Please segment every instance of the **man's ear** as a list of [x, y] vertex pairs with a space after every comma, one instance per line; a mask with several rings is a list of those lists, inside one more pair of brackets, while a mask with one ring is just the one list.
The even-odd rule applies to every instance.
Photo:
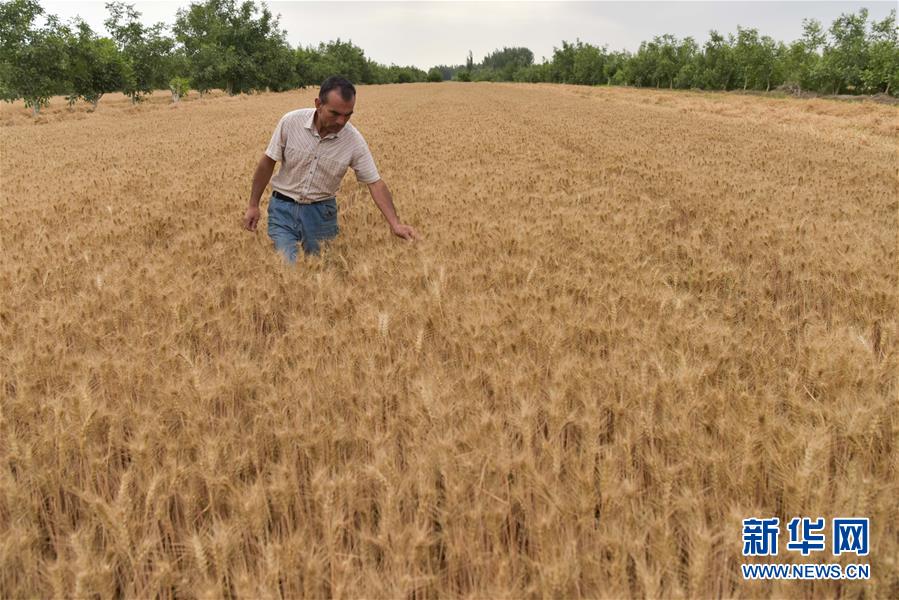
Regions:
[[315, 97], [314, 100], [314, 102], [316, 109], [320, 108], [321, 104], [321, 101], [319, 97]]

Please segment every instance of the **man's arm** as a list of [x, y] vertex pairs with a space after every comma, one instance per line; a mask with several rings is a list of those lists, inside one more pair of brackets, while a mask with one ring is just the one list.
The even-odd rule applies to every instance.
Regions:
[[248, 209], [245, 214], [244, 221], [244, 227], [250, 231], [255, 231], [260, 215], [259, 206], [262, 194], [269, 182], [273, 172], [276, 161], [264, 154], [260, 160], [256, 168], [253, 179]]
[[390, 226], [392, 232], [396, 235], [405, 239], [410, 240], [418, 239], [417, 233], [411, 226], [405, 225], [400, 222], [394, 207], [391, 193], [385, 182], [380, 179], [377, 181], [367, 185], [374, 201], [381, 211]]

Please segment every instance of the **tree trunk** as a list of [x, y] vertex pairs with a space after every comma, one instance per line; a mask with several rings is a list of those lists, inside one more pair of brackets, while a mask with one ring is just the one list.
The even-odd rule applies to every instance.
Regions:
[[770, 77], [768, 77], [768, 79], [766, 81], [766, 93], [769, 92], [770, 92]]
[[174, 91], [172, 91], [172, 102], [174, 103], [178, 103], [180, 98], [178, 93]]
[[92, 101], [93, 109], [94, 110], [96, 110], [98, 105], [99, 99], [100, 98], [96, 98]]
[[35, 117], [39, 115], [40, 110], [40, 106], [39, 102], [35, 102], [33, 105], [33, 116]]

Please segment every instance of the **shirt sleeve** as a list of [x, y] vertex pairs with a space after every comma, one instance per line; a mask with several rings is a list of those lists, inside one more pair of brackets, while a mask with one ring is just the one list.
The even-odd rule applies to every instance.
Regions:
[[357, 180], [363, 183], [368, 184], [374, 183], [381, 179], [368, 146], [364, 139], [359, 135], [360, 143], [355, 151], [354, 151], [350, 165], [356, 175]]
[[265, 154], [275, 161], [283, 161], [283, 152], [286, 141], [286, 133], [284, 129], [284, 123], [286, 119], [286, 114], [279, 121], [272, 136], [269, 144], [265, 152]]

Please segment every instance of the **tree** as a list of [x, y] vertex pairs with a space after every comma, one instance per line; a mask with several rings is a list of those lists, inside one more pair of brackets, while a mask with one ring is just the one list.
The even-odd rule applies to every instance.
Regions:
[[665, 34], [664, 35], [655, 37], [654, 42], [658, 55], [655, 74], [656, 86], [667, 83], [669, 88], [673, 88], [675, 79], [680, 68], [678, 60], [678, 41], [672, 34]]
[[182, 97], [188, 94], [190, 82], [188, 78], [180, 77], [173, 77], [169, 83], [169, 88], [172, 94], [172, 99], [173, 103], [178, 103]]
[[512, 81], [515, 72], [522, 68], [532, 65], [534, 57], [532, 51], [525, 47], [504, 47], [503, 49], [493, 51], [484, 58], [481, 64], [481, 69], [488, 69], [496, 72], [496, 79], [506, 81]]
[[640, 87], [651, 85], [656, 85], [655, 76], [657, 58], [655, 49], [650, 42], [642, 41], [637, 51], [627, 65], [628, 79], [633, 85]]
[[71, 85], [71, 99], [82, 98], [91, 103], [96, 110], [100, 98], [105, 94], [123, 89], [124, 85], [125, 63], [113, 40], [97, 37], [88, 24], [79, 18], [75, 22], [75, 30], [67, 41], [69, 74], [67, 78]]
[[577, 84], [588, 85], [596, 85], [603, 82], [604, 76], [604, 65], [606, 57], [605, 48], [598, 48], [590, 44], [579, 44], [575, 50], [572, 68], [572, 82]]
[[531, 83], [546, 82], [551, 81], [551, 63], [544, 60], [542, 63], [519, 68], [513, 75], [513, 80], [519, 82], [527, 82]]
[[866, 36], [866, 24], [868, 13], [867, 9], [861, 8], [858, 14], [843, 14], [833, 22], [829, 31], [835, 43], [825, 47], [823, 59], [825, 67], [826, 77], [832, 88], [832, 93], [837, 95], [844, 87], [856, 92], [863, 84], [862, 75], [866, 65], [868, 52]]
[[625, 67], [631, 56], [626, 51], [618, 51], [609, 54], [603, 66], [603, 75], [608, 85], [617, 84], [622, 84], [626, 83], [626, 76]]
[[822, 74], [820, 49], [825, 45], [826, 35], [820, 23], [813, 19], [804, 19], [803, 24], [803, 34], [801, 38], [791, 43], [782, 56], [782, 66], [785, 82], [801, 93], [802, 89], [819, 89]]
[[697, 61], [698, 47], [693, 38], [688, 36], [681, 41], [677, 48], [677, 61], [678, 69], [675, 79], [674, 86], [681, 89], [694, 87], [698, 72], [698, 65]]
[[738, 25], [736, 40], [733, 50], [734, 63], [736, 68], [738, 78], [742, 81], [742, 86], [744, 91], [751, 85], [755, 87], [758, 66], [757, 64], [760, 45], [761, 45], [757, 29], [751, 28], [743, 28]]
[[744, 91], [748, 88], [770, 90], [772, 79], [778, 70], [778, 47], [776, 42], [768, 36], [759, 36], [758, 31], [753, 28], [745, 29], [738, 26], [738, 32], [733, 52], [734, 61], [737, 75], [742, 81]]
[[280, 92], [299, 87], [299, 77], [295, 67], [295, 53], [287, 44], [271, 39], [268, 47], [261, 57], [263, 63], [262, 76], [262, 82], [269, 91]]
[[285, 41], [287, 32], [279, 29], [279, 16], [274, 16], [265, 5], [260, 12], [252, 0], [245, 0], [240, 6], [233, 0], [206, 0], [178, 10], [173, 29], [177, 40], [184, 46], [191, 83], [202, 95], [209, 89], [218, 88], [226, 90], [229, 94], [246, 93], [261, 89], [280, 91], [300, 85], [301, 75], [298, 70], [298, 57]]
[[443, 75], [441, 71], [438, 67], [432, 67], [427, 74], [427, 78], [428, 82], [443, 82]]
[[[331, 58], [318, 51], [315, 47], [310, 46], [306, 48], [298, 47], [295, 51], [295, 67], [300, 86], [319, 85], [330, 74], [336, 73], [338, 70], [336, 65]], [[322, 46], [318, 47], [323, 50]]]
[[702, 59], [699, 66], [697, 76], [700, 89], [708, 89], [727, 90], [732, 89], [737, 73], [733, 53], [733, 37], [726, 38], [713, 29], [709, 39], [704, 46]]
[[67, 92], [68, 58], [66, 39], [70, 32], [52, 15], [46, 16], [46, 26], [38, 28], [34, 24], [35, 17], [45, 14], [39, 4], [32, 0], [13, 0], [0, 5], [0, 92], [3, 100], [12, 101], [24, 99], [26, 107], [32, 108], [35, 115], [39, 114], [40, 108], [48, 105], [50, 96]]
[[554, 47], [551, 63], [551, 81], [557, 83], [573, 83], [574, 77], [574, 64], [577, 47], [581, 44], [578, 38], [575, 45], [563, 40], [561, 48]]
[[382, 68], [366, 58], [362, 49], [354, 45], [351, 41], [343, 42], [339, 39], [326, 43], [320, 43], [317, 48], [309, 47], [305, 49], [299, 48], [295, 51], [296, 59], [296, 67], [301, 85], [319, 85], [329, 76], [338, 74], [343, 76], [355, 83], [387, 83], [386, 68]]
[[889, 93], [899, 89], [899, 36], [897, 36], [896, 19], [896, 12], [894, 8], [883, 21], [872, 23], [868, 46], [868, 63], [862, 74], [862, 79], [868, 91]]
[[443, 81], [452, 80], [456, 74], [464, 68], [462, 65], [449, 66], [447, 65], [438, 65], [434, 68], [439, 70]]
[[392, 64], [384, 69], [384, 83], [403, 83], [424, 82], [427, 78], [427, 73], [420, 69], [410, 66], [400, 66]]
[[464, 69], [457, 70], [456, 77], [458, 81], [469, 82], [472, 80], [474, 66], [473, 53], [469, 50]]
[[785, 46], [781, 43], [777, 43], [774, 39], [769, 36], [762, 36], [760, 45], [756, 55], [755, 74], [759, 88], [760, 89], [763, 80], [766, 93], [771, 90], [772, 85], [778, 85], [783, 78], [782, 57], [785, 51]]
[[10, 2], [0, 3], [0, 99], [11, 102], [21, 98], [17, 90], [13, 89], [12, 81], [17, 63], [17, 55], [21, 48], [25, 46], [33, 30], [33, 22], [36, 16], [42, 14], [43, 10], [37, 2], [29, 0], [15, 0]]
[[631, 63], [631, 73], [634, 83], [639, 86], [653, 85], [659, 87], [664, 84], [672, 88], [682, 66], [680, 54], [685, 54], [683, 61], [689, 60], [689, 43], [681, 52], [677, 39], [669, 33], [661, 36], [654, 37], [652, 41], [642, 43]]
[[122, 92], [131, 97], [132, 103], [140, 102], [143, 96], [149, 94], [154, 90], [167, 88], [171, 74], [169, 70], [174, 40], [164, 35], [165, 25], [161, 22], [149, 27], [144, 26], [140, 20], [141, 13], [137, 12], [132, 5], [127, 5], [120, 2], [106, 3], [110, 16], [103, 22], [124, 58], [125, 67]]
[[183, 46], [188, 62], [188, 72], [191, 85], [200, 92], [201, 97], [210, 89], [225, 88], [225, 66], [224, 57], [226, 53], [222, 40], [227, 23], [223, 8], [218, 3], [209, 2], [192, 4], [188, 9], [179, 9], [176, 14], [176, 20], [173, 29], [176, 39]]

